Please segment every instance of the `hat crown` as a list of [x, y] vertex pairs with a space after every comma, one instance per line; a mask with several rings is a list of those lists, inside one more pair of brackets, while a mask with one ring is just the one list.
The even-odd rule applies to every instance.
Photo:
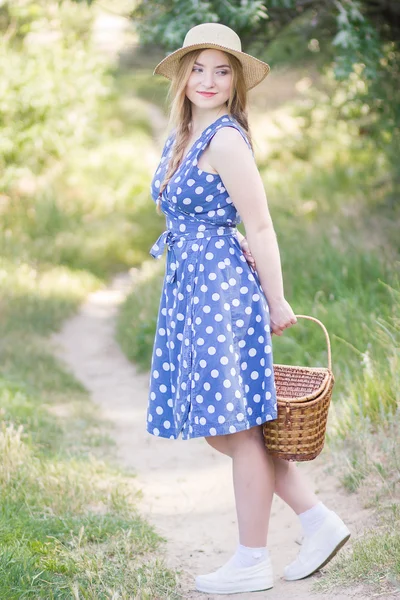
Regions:
[[241, 41], [238, 35], [230, 28], [219, 23], [204, 23], [191, 28], [186, 35], [183, 44], [183, 48], [189, 46], [197, 44], [211, 44], [223, 46], [236, 51], [241, 52]]

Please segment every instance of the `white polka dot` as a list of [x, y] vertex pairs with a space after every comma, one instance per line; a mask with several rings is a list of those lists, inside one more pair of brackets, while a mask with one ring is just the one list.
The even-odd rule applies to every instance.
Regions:
[[225, 417], [223, 415], [219, 415], [221, 416], [218, 416], [218, 421], [221, 425], [222, 424], [225, 422]]
[[229, 284], [232, 286], [236, 285], [236, 279], [232, 278], [229, 279]]
[[209, 433], [211, 434], [209, 435], [215, 436], [217, 432], [215, 428], [210, 428]]
[[159, 372], [156, 370], [154, 370], [153, 372], [153, 376], [156, 380], [159, 376]]
[[210, 280], [215, 280], [217, 277], [218, 276], [214, 273], [210, 273], [208, 276]]
[[219, 322], [223, 320], [223, 316], [219, 313], [217, 313], [214, 317], [215, 321]]
[[169, 362], [164, 362], [163, 364], [163, 368], [166, 372], [167, 371], [170, 369], [170, 365]]
[[162, 350], [159, 348], [156, 349], [156, 354], [157, 356], [161, 356], [162, 354]]
[[229, 361], [227, 357], [225, 356], [224, 356], [220, 358], [220, 361], [222, 365], [227, 365]]
[[265, 351], [267, 354], [271, 353], [271, 347], [270, 345], [266, 345], [265, 347]]
[[156, 396], [157, 395], [153, 392], [151, 392], [150, 397], [151, 400], [155, 400]]
[[216, 352], [216, 351], [215, 347], [212, 346], [208, 348], [208, 352], [210, 355], [214, 355]]
[[226, 336], [222, 334], [220, 334], [219, 336], [218, 334], [217, 340], [222, 343], [222, 342], [226, 341]]
[[160, 434], [158, 433], [160, 433], [158, 428], [154, 428], [153, 430], [153, 434], [157, 436]]
[[236, 431], [236, 429], [234, 425], [231, 425], [229, 428], [229, 432], [231, 433], [235, 433]]
[[196, 400], [200, 405], [203, 401], [203, 396], [201, 395], [197, 395], [196, 398]]
[[163, 424], [163, 425], [165, 429], [169, 429], [171, 425], [169, 421], [165, 421]]
[[208, 290], [208, 288], [204, 283], [200, 288], [202, 292], [207, 292]]
[[203, 311], [206, 313], [210, 313], [211, 309], [210, 306], [206, 305], [203, 307]]
[[233, 299], [232, 301], [232, 305], [236, 307], [238, 307], [240, 305], [240, 301], [237, 299]]
[[271, 394], [268, 390], [265, 394], [265, 396], [266, 400], [272, 399], [271, 398]]
[[227, 282], [223, 282], [221, 283], [221, 287], [224, 291], [225, 290], [229, 289], [229, 286]]
[[214, 176], [210, 174], [209, 173], [206, 177], [207, 182], [211, 182], [214, 181]]
[[272, 373], [271, 369], [270, 368], [266, 368], [265, 371], [265, 375], [266, 377], [270, 377]]
[[227, 379], [226, 378], [223, 382], [224, 387], [227, 388], [231, 387], [231, 382]]
[[202, 416], [199, 420], [199, 421], [201, 425], [205, 425], [206, 423], [206, 419], [203, 417]]
[[236, 322], [236, 325], [239, 327], [243, 327], [244, 325], [244, 321], [242, 319], [238, 319]]
[[214, 378], [217, 378], [219, 375], [219, 371], [215, 369], [214, 368], [211, 372], [211, 376]]
[[254, 380], [258, 379], [259, 375], [260, 374], [256, 371], [252, 371], [250, 377]]
[[248, 352], [251, 357], [255, 356], [257, 352], [255, 348], [250, 348]]
[[189, 187], [193, 186], [195, 182], [195, 180], [193, 179], [188, 179], [187, 182], [186, 182]]
[[214, 256], [211, 252], [207, 252], [205, 255], [205, 257], [207, 260], [211, 260], [215, 257]]
[[192, 201], [191, 198], [186, 198], [182, 200], [183, 204], [187, 205], [191, 204]]
[[203, 338], [198, 338], [197, 340], [197, 344], [201, 346], [202, 344], [203, 346], [205, 342]]
[[253, 397], [253, 401], [257, 403], [259, 403], [261, 399], [261, 396], [259, 394], [255, 394]]
[[231, 412], [234, 410], [234, 406], [233, 403], [229, 402], [228, 402], [226, 406], [226, 409]]
[[258, 425], [261, 425], [262, 421], [261, 417], [257, 417], [256, 422]]
[[210, 414], [213, 414], [215, 411], [215, 407], [213, 405], [209, 405], [207, 409]]
[[244, 417], [245, 416], [241, 413], [238, 413], [236, 417], [238, 421], [243, 421]]
[[255, 293], [257, 294], [253, 294], [252, 299], [254, 301], [258, 301], [260, 298], [259, 294]]
[[211, 388], [211, 386], [209, 382], [204, 382], [203, 387], [206, 391], [209, 391]]
[[206, 332], [209, 334], [213, 332], [213, 327], [211, 326], [207, 326], [206, 328]]
[[220, 294], [216, 293], [213, 293], [212, 295], [212, 299], [215, 301], [219, 300], [220, 298]]
[[162, 407], [160, 406], [159, 405], [156, 409], [156, 413], [159, 415], [163, 414], [163, 412], [164, 412]]
[[201, 186], [199, 186], [195, 188], [195, 193], [199, 195], [200, 194], [204, 191], [204, 188]]

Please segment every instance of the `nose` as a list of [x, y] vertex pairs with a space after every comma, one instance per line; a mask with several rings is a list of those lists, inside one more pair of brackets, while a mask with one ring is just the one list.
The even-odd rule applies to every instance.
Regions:
[[203, 83], [204, 87], [209, 88], [215, 87], [214, 86], [214, 72], [211, 70], [204, 69], [203, 76]]

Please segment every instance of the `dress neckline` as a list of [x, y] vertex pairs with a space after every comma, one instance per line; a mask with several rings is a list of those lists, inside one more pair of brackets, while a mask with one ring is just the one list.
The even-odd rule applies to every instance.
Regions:
[[215, 125], [219, 121], [224, 118], [231, 120], [231, 116], [227, 113], [223, 115], [222, 115], [216, 119], [216, 120], [205, 127], [201, 133], [194, 141], [190, 146], [187, 153], [185, 155], [182, 159], [181, 163], [180, 164], [177, 168], [173, 176], [175, 176], [191, 153], [195, 145], [199, 143], [205, 133]]
[[[172, 175], [170, 181], [176, 178], [179, 174], [184, 164], [186, 164], [188, 156], [191, 154], [193, 149], [199, 142], [203, 137], [203, 136], [207, 131], [212, 129], [220, 120], [225, 119], [232, 121], [232, 116], [228, 113], [220, 116], [215, 121], [211, 123], [206, 127], [204, 129], [195, 141], [191, 145], [188, 151], [185, 156], [182, 160], [180, 164]], [[168, 192], [168, 185], [163, 192]], [[173, 144], [175, 141], [175, 135], [174, 133]], [[159, 199], [163, 194], [159, 193]]]

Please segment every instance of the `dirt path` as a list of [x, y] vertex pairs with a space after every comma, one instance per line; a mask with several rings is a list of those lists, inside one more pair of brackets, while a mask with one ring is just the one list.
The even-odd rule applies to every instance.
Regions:
[[[121, 462], [137, 473], [137, 483], [144, 495], [139, 507], [141, 512], [167, 540], [165, 558], [170, 567], [181, 570], [180, 580], [185, 598], [212, 598], [193, 591], [193, 581], [195, 574], [214, 570], [230, 557], [237, 543], [236, 522], [229, 460], [213, 451], [202, 439], [186, 441], [165, 440], [151, 436], [145, 432], [145, 417], [147, 398], [148, 375], [137, 374], [135, 368], [125, 357], [114, 340], [114, 321], [118, 306], [128, 289], [129, 277], [121, 276], [107, 289], [92, 294], [77, 315], [66, 323], [60, 333], [53, 337], [55, 351], [91, 393], [94, 402], [99, 405], [103, 415], [115, 424], [115, 437]], [[311, 587], [315, 577], [301, 582], [287, 583], [280, 578], [284, 565], [295, 556], [300, 547], [294, 542], [300, 533], [297, 519], [279, 499], [274, 502], [269, 543], [275, 574], [275, 588], [265, 593], [235, 595], [236, 599], [263, 598], [270, 600], [327, 600], [327, 598], [369, 600], [360, 589], [325, 595], [311, 593]], [[311, 476], [323, 500], [343, 516], [356, 537], [369, 515], [357, 505], [356, 497], [347, 495], [338, 488], [334, 478], [324, 474], [321, 458], [313, 463], [302, 466]]]

